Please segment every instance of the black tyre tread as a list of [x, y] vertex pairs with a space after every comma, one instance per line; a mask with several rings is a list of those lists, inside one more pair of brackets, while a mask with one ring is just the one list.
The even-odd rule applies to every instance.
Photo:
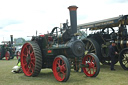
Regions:
[[65, 82], [69, 79], [70, 75], [70, 69], [71, 71], [70, 66], [68, 59], [64, 56], [61, 56], [64, 61], [65, 61], [66, 65], [68, 71], [67, 72], [66, 77], [63, 82]]

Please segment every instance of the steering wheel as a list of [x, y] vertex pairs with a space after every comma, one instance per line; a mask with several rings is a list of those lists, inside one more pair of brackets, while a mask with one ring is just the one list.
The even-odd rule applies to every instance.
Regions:
[[[109, 34], [115, 33], [115, 31], [111, 26], [110, 28], [106, 28], [102, 29], [102, 33]], [[113, 32], [110, 32], [111, 31]]]
[[54, 27], [51, 32], [50, 35], [58, 36], [58, 31], [59, 33], [58, 29], [60, 29], [58, 27]]

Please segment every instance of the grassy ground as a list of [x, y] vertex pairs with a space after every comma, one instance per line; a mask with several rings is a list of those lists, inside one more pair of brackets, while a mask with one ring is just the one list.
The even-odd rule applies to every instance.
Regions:
[[71, 74], [69, 80], [66, 82], [59, 82], [55, 80], [57, 79], [55, 79], [51, 69], [42, 69], [41, 72], [38, 77], [28, 77], [26, 76], [22, 73], [15, 73], [17, 74], [11, 73], [11, 71], [13, 66], [16, 65], [17, 61], [17, 59], [12, 59], [14, 60], [5, 61], [7, 60], [0, 60], [0, 85], [127, 85], [128, 83], [128, 71], [123, 70], [119, 64], [116, 64], [115, 67], [116, 71], [110, 71], [110, 67], [106, 65], [101, 65], [101, 67], [99, 75], [95, 78], [86, 77], [83, 73], [78, 72], [74, 72], [72, 69]]

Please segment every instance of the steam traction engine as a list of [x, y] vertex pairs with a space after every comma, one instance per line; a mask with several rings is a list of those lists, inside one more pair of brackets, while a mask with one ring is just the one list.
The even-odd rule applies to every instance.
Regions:
[[85, 49], [87, 53], [95, 53], [98, 57], [101, 63], [106, 64], [107, 64], [111, 63], [109, 53], [108, 54], [109, 50], [108, 48], [110, 44], [111, 39], [112, 40], [114, 40], [116, 44], [116, 49], [119, 54], [117, 55], [116, 56], [115, 63], [117, 63], [119, 59], [120, 65], [121, 65], [123, 69], [128, 70], [128, 36], [127, 31], [128, 19], [128, 15], [126, 15], [122, 16], [124, 15], [121, 16], [112, 18], [99, 21], [88, 23], [82, 24], [77, 27], [79, 30], [84, 29], [89, 29], [91, 32], [91, 34], [90, 34], [85, 38], [81, 40], [83, 41], [85, 45]]
[[21, 64], [23, 71], [26, 76], [37, 76], [40, 72], [41, 69], [47, 68], [51, 68], [56, 79], [56, 80], [64, 82], [68, 80], [70, 75], [70, 62], [74, 62], [74, 60], [76, 57], [79, 61], [82, 57], [81, 66], [81, 67], [86, 75], [91, 77], [95, 77], [99, 74], [100, 68], [99, 60], [98, 60], [97, 56], [92, 53], [85, 55], [84, 56], [85, 51], [83, 42], [82, 41], [77, 39], [77, 24], [76, 11], [77, 7], [75, 6], [71, 6], [68, 8], [70, 11], [71, 28], [66, 24], [68, 23], [64, 23], [62, 28], [55, 27], [50, 33], [38, 36], [33, 36], [31, 41], [24, 44], [21, 51]]
[[13, 59], [14, 58], [15, 48], [14, 46], [13, 48], [13, 35], [9, 36], [11, 37], [11, 42], [9, 41], [3, 41], [1, 42], [5, 44], [0, 45], [0, 60], [4, 58], [4, 56], [6, 60]]

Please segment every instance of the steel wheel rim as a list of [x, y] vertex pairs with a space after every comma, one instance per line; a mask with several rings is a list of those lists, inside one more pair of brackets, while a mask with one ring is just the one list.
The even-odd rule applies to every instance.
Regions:
[[55, 59], [53, 63], [53, 71], [55, 78], [59, 81], [63, 81], [65, 79], [66, 75], [66, 65], [62, 58], [58, 57], [56, 58]]
[[122, 53], [121, 57], [121, 61], [122, 65], [126, 68], [128, 68], [128, 50], [126, 50]]
[[9, 52], [7, 51], [5, 55], [6, 60], [9, 60], [10, 56]]
[[84, 73], [88, 76], [91, 77], [95, 74], [97, 69], [96, 64], [96, 62], [94, 58], [90, 55], [86, 55], [83, 59], [82, 64], [87, 65], [89, 67], [84, 67], [82, 68]]
[[24, 45], [21, 52], [21, 64], [23, 71], [26, 76], [31, 76], [33, 74], [35, 67], [35, 58], [34, 51], [32, 47], [29, 43], [28, 43], [24, 44]]

